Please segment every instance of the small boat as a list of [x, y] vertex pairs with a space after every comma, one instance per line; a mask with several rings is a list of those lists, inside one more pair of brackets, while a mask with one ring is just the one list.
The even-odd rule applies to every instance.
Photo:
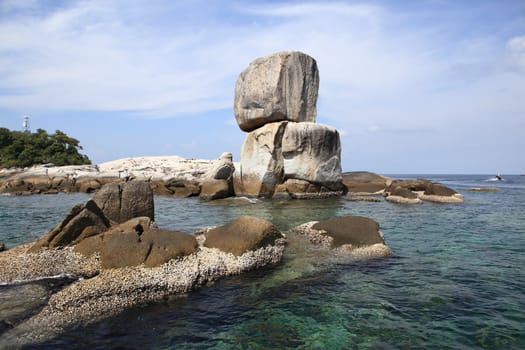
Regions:
[[495, 177], [498, 181], [499, 181], [503, 180], [502, 176], [498, 173]]

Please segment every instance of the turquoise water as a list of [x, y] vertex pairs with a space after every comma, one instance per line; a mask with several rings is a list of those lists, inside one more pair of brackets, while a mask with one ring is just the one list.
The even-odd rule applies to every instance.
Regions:
[[[525, 177], [507, 176], [503, 182], [488, 181], [490, 176], [427, 175], [423, 177], [441, 182], [457, 190], [465, 196], [465, 203], [404, 206], [390, 203], [352, 202], [341, 199], [301, 201], [278, 201], [262, 200], [244, 205], [226, 203], [209, 205], [200, 203], [198, 199], [181, 200], [162, 197], [156, 198], [156, 219], [161, 227], [191, 232], [198, 227], [223, 224], [240, 215], [254, 215], [270, 220], [283, 229], [308, 221], [346, 215], [365, 215], [378, 221], [394, 254], [389, 258], [366, 262], [325, 261], [321, 258], [300, 260], [295, 252], [287, 253], [283, 262], [277, 266], [222, 280], [187, 295], [132, 309], [119, 316], [85, 328], [70, 330], [59, 338], [26, 347], [42, 349], [67, 348], [112, 349], [186, 349], [190, 348], [261, 349], [521, 349], [525, 346]], [[88, 195], [78, 194], [23, 197], [0, 196], [0, 240], [10, 246], [34, 239], [54, 226], [74, 204], [87, 200]], [[496, 186], [500, 192], [470, 192], [465, 189], [479, 186]]]

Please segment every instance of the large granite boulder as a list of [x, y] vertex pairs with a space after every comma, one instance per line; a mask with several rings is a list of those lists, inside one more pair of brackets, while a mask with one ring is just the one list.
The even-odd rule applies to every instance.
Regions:
[[240, 256], [246, 252], [259, 249], [269, 245], [273, 245], [277, 239], [284, 238], [279, 229], [270, 222], [261, 218], [245, 216], [241, 216], [225, 225], [211, 229], [205, 235], [204, 247], [216, 248], [222, 251], [232, 254], [236, 256]]
[[249, 132], [271, 122], [282, 121], [286, 120], [300, 122], [308, 121], [315, 122], [316, 114], [316, 103], [318, 95], [319, 75], [316, 60], [302, 52], [286, 51], [259, 58], [253, 61], [238, 77], [235, 88], [234, 111], [237, 122], [241, 130]]
[[74, 244], [90, 236], [98, 234], [105, 231], [111, 226], [110, 222], [101, 210], [93, 200], [89, 200], [85, 204], [81, 204], [74, 206], [61, 222], [48, 233], [34, 243], [30, 250], [32, 252], [36, 252], [43, 248], [56, 248]]
[[319, 183], [328, 187], [337, 186], [335, 189], [340, 189], [342, 179], [341, 162], [340, 164], [341, 145], [338, 131], [334, 128], [329, 126], [307, 122], [303, 123], [293, 123], [291, 122], [286, 125], [282, 140], [282, 153], [284, 174], [284, 178], [304, 180], [314, 183]]
[[104, 213], [107, 218], [116, 223], [121, 223], [133, 218], [142, 216], [146, 216], [154, 220], [154, 204], [153, 193], [148, 182], [142, 181], [131, 181], [129, 182], [111, 183], [104, 186], [94, 195], [93, 200]]
[[147, 217], [141, 217], [132, 219], [105, 232], [95, 236], [84, 239], [75, 246], [74, 250], [88, 257], [96, 253], [100, 253], [101, 266], [106, 269], [130, 266], [137, 266], [142, 264], [146, 267], [154, 267], [162, 265], [170, 260], [194, 253], [199, 245], [193, 235], [155, 228], [151, 228], [151, 220]]

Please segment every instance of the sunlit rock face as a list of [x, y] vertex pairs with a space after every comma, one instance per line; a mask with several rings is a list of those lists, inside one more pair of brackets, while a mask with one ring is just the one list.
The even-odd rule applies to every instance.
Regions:
[[286, 51], [255, 59], [240, 75], [235, 85], [234, 111], [237, 122], [241, 130], [249, 132], [268, 123], [278, 121], [315, 122], [317, 112], [316, 107], [319, 83], [319, 73], [315, 59], [301, 52]]

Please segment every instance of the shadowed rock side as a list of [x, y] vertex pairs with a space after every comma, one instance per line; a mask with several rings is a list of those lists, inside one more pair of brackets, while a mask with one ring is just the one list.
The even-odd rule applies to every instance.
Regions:
[[239, 76], [235, 85], [234, 108], [235, 117], [240, 128], [244, 131], [252, 131], [268, 123], [278, 121], [315, 122], [319, 80], [319, 75], [316, 62], [312, 57], [300, 52], [287, 51], [255, 59]]
[[134, 181], [130, 182], [113, 183], [105, 186], [93, 196], [93, 200], [102, 211], [107, 218], [112, 221], [118, 223], [122, 223], [128, 220], [136, 217], [145, 216], [154, 220], [154, 206], [153, 193], [149, 184], [144, 181]]
[[225, 152], [220, 156], [219, 161], [205, 176], [201, 183], [201, 190], [199, 195], [202, 200], [215, 200], [229, 197], [234, 195], [233, 180], [233, 176], [235, 169], [233, 162], [233, 155], [229, 152]]

